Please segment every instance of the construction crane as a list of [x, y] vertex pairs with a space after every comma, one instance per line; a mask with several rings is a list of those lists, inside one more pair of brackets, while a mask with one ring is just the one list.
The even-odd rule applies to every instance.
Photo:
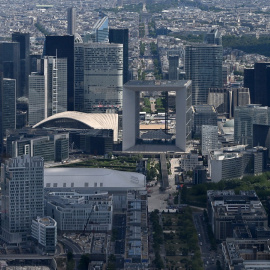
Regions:
[[84, 229], [82, 235], [85, 235], [85, 232], [88, 224], [91, 216], [93, 212], [94, 208], [96, 205], [96, 203], [93, 203], [91, 210], [89, 214], [86, 222], [84, 226]]

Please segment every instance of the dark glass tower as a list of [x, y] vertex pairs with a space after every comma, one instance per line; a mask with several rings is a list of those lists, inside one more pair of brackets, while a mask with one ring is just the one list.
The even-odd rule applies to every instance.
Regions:
[[266, 106], [270, 107], [270, 63], [255, 63], [254, 68], [255, 69], [245, 69], [244, 74], [244, 87], [246, 87], [250, 88], [251, 102], [251, 103], [256, 104], [261, 104], [262, 106]]
[[29, 59], [30, 51], [30, 37], [29, 33], [24, 33], [16, 32], [12, 34], [12, 41], [14, 42], [18, 42], [20, 45], [20, 96], [24, 96], [28, 97], [28, 77], [30, 73], [30, 57]]
[[0, 45], [0, 72], [2, 72], [4, 78], [16, 79], [16, 96], [18, 97], [22, 96], [22, 93], [20, 81], [20, 69], [21, 71], [20, 64], [20, 44], [17, 42], [1, 42]]
[[255, 103], [255, 99], [254, 86], [254, 69], [244, 69], [244, 86], [245, 88], [249, 88], [250, 94], [250, 103], [253, 104]]
[[270, 106], [270, 63], [255, 63], [254, 68], [254, 84], [255, 100], [255, 104], [260, 104], [263, 106]]
[[109, 42], [112, 43], [123, 44], [123, 84], [124, 84], [129, 81], [128, 58], [128, 42], [129, 34], [128, 29], [109, 29]]
[[56, 56], [59, 58], [67, 58], [67, 75], [68, 79], [67, 86], [67, 107], [68, 111], [73, 111], [74, 109], [74, 38], [73, 34], [68, 36], [46, 36], [45, 44], [44, 49], [44, 55], [51, 56]]

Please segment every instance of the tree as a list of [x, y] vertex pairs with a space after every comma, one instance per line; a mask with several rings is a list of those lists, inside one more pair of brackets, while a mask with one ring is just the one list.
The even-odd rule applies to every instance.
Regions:
[[67, 260], [70, 261], [72, 260], [74, 256], [72, 252], [70, 250], [67, 254]]
[[88, 270], [88, 268], [90, 261], [89, 254], [83, 254], [80, 259], [78, 267], [79, 270]]

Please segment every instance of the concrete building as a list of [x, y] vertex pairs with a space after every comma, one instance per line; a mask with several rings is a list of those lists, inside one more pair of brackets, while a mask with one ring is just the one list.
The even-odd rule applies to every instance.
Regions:
[[232, 147], [224, 148], [223, 150], [211, 151], [209, 157], [209, 169], [210, 175], [212, 182], [218, 182], [221, 180], [227, 180], [231, 179], [242, 178], [246, 174], [251, 174], [255, 175], [260, 174], [266, 169], [267, 149], [262, 147], [257, 147], [250, 149], [245, 150], [245, 146], [238, 146], [236, 147]]
[[206, 125], [202, 125], [202, 130], [201, 134], [202, 134], [201, 140], [202, 150], [202, 155], [209, 155], [209, 151], [212, 150], [218, 149], [219, 148], [218, 139], [218, 127], [216, 126]]
[[222, 78], [222, 65], [223, 49], [221, 45], [203, 44], [197, 45], [190, 45], [186, 46], [185, 51], [185, 65], [186, 79], [192, 80], [192, 105], [207, 104], [209, 88], [213, 87], [218, 88], [222, 87], [223, 83]]
[[1, 226], [2, 230], [1, 239], [6, 242], [12, 244], [16, 244], [27, 241], [27, 237], [31, 235], [31, 221], [39, 216], [44, 216], [44, 195], [43, 191], [44, 185], [44, 168], [43, 159], [39, 157], [31, 157], [26, 155], [20, 157], [8, 159], [1, 167], [1, 179], [2, 201], [1, 212], [2, 210], [1, 219]]
[[113, 195], [113, 209], [119, 210], [126, 209], [127, 205], [127, 191], [132, 190], [146, 190], [146, 178], [144, 174], [129, 172], [125, 172], [100, 168], [46, 168], [44, 176], [45, 181], [44, 186], [46, 192], [76, 192], [82, 194], [91, 194], [109, 193], [109, 195]]
[[217, 113], [214, 107], [210, 105], [196, 105], [192, 107], [193, 117], [193, 132], [192, 130], [193, 137], [201, 137], [202, 127], [204, 125], [208, 125], [217, 126]]
[[56, 250], [57, 238], [57, 224], [55, 220], [50, 217], [37, 217], [36, 219], [32, 220], [31, 230], [31, 234], [32, 238], [36, 240], [38, 244], [38, 247], [44, 252], [48, 254], [48, 253], [54, 255]]
[[191, 137], [191, 119], [192, 115], [191, 106], [191, 81], [130, 81], [124, 85], [123, 102], [123, 151], [131, 150], [136, 148], [136, 141], [140, 138], [139, 125], [139, 92], [142, 91], [176, 91], [176, 138], [175, 147], [185, 152], [186, 147], [186, 143]]
[[76, 31], [76, 11], [75, 7], [71, 7], [67, 9], [67, 19], [68, 23], [67, 34], [71, 35], [75, 35]]
[[190, 152], [190, 153], [182, 155], [181, 154], [181, 159], [180, 164], [181, 168], [185, 171], [192, 171], [196, 167], [202, 165], [202, 161], [199, 161], [199, 158], [198, 153], [196, 153]]
[[[113, 196], [108, 194], [107, 192], [77, 192], [71, 191], [67, 192], [63, 187], [62, 191], [52, 192], [47, 192], [45, 197], [46, 201], [46, 213], [57, 221], [57, 229], [62, 232], [65, 231], [102, 231], [104, 232], [112, 230], [113, 201]], [[66, 187], [69, 185], [66, 182]]]
[[224, 240], [229, 237], [233, 237], [233, 232], [234, 228], [238, 226], [240, 221], [247, 225], [252, 225], [259, 227], [267, 227], [268, 223], [268, 217], [266, 212], [255, 191], [240, 191], [240, 195], [236, 195], [233, 190], [225, 191], [221, 191], [207, 190], [207, 208], [209, 219], [209, 224], [211, 225], [215, 238], [219, 240]]
[[69, 159], [69, 133], [67, 132], [50, 130], [30, 129], [26, 129], [14, 130], [10, 130], [7, 139], [7, 149], [6, 151], [8, 155], [13, 158], [24, 155], [30, 155], [31, 157], [35, 156], [39, 156], [43, 158], [45, 162], [50, 161], [56, 161], [60, 162]]
[[135, 265], [135, 269], [144, 269], [148, 264], [148, 249], [149, 251], [148, 242], [148, 220], [147, 213], [148, 209], [147, 202], [147, 191], [130, 191], [127, 195], [127, 220], [125, 246], [125, 269], [128, 269]]
[[222, 244], [222, 252], [224, 264], [223, 264], [225, 269], [229, 269], [250, 270], [252, 269], [257, 270], [266, 270], [270, 269], [270, 261], [269, 243], [270, 245], [269, 239], [243, 239], [227, 238]]

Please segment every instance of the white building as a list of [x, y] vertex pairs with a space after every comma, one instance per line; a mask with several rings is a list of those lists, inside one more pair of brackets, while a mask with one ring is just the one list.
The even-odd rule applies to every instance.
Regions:
[[210, 150], [213, 150], [218, 149], [218, 128], [217, 126], [207, 125], [202, 125], [202, 136], [201, 140], [202, 144], [202, 155], [208, 155]]
[[55, 252], [57, 241], [57, 224], [55, 220], [50, 217], [37, 217], [36, 219], [32, 220], [31, 230], [31, 234], [33, 238], [37, 241], [39, 246], [44, 252], [54, 254]]
[[82, 194], [106, 193], [113, 194], [113, 208], [119, 210], [126, 208], [127, 202], [127, 192], [130, 190], [146, 190], [146, 178], [143, 174], [132, 172], [126, 172], [100, 168], [45, 168], [44, 175], [44, 183], [45, 191], [49, 193], [54, 192], [76, 192]]
[[41, 68], [40, 72], [29, 75], [29, 124], [33, 125], [46, 118], [52, 115], [66, 111], [67, 111], [67, 58], [59, 58], [51, 56], [47, 56], [41, 60]]
[[44, 168], [43, 159], [40, 157], [21, 156], [16, 158], [8, 159], [1, 167], [1, 188], [2, 192], [1, 221], [2, 233], [1, 238], [8, 243], [18, 243], [26, 241], [28, 236], [30, 235], [31, 225], [32, 219], [34, 219], [38, 216], [44, 216], [44, 196], [43, 192]]
[[46, 208], [47, 214], [53, 217], [57, 222], [57, 226], [58, 230], [63, 231], [110, 231], [112, 228], [113, 204], [113, 196], [106, 193], [87, 193], [71, 192], [59, 191], [57, 192], [50, 192], [46, 197]]

